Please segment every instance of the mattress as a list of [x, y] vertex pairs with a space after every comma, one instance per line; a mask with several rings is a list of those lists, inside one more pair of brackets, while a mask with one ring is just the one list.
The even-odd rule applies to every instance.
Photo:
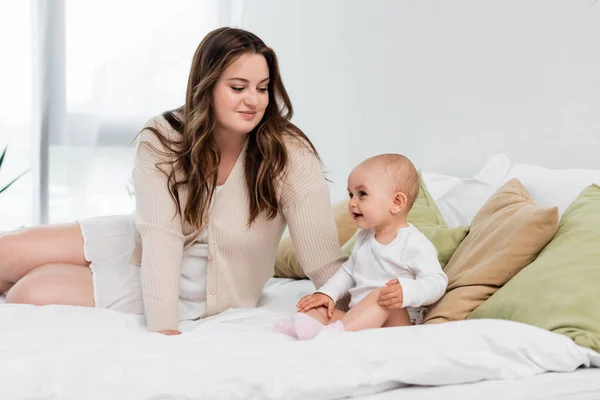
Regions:
[[297, 299], [315, 289], [310, 282], [285, 279], [271, 279], [266, 286], [258, 308], [232, 309], [214, 317], [182, 324], [180, 336], [167, 336], [147, 332], [143, 318], [107, 310], [67, 306], [0, 305], [0, 398], [123, 399], [329, 399], [356, 397], [361, 399], [422, 398], [483, 398], [546, 398], [582, 395], [599, 396], [600, 369], [587, 367], [600, 366], [600, 354], [578, 346], [568, 338], [534, 327], [509, 321], [489, 320], [465, 321], [434, 325], [377, 329], [359, 332], [328, 332], [311, 341], [303, 342], [272, 332], [272, 324], [279, 317], [293, 313]]

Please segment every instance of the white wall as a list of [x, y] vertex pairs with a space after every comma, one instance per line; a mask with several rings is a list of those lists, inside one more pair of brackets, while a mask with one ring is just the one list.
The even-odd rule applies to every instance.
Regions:
[[284, 80], [296, 111], [294, 120], [314, 142], [323, 158], [332, 180], [332, 200], [345, 197], [346, 175], [356, 163], [369, 156], [384, 152], [402, 152], [425, 170], [465, 176], [473, 174], [482, 166], [487, 156], [500, 152], [506, 152], [513, 162], [531, 163], [556, 168], [600, 168], [600, 5], [593, 0], [388, 0], [244, 0], [234, 0], [233, 24], [255, 32], [278, 53]]

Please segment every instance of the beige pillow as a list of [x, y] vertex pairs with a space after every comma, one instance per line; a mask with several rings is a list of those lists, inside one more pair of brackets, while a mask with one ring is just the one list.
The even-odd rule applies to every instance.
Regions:
[[[298, 261], [295, 248], [289, 235], [285, 235], [280, 242], [277, 250], [275, 262], [275, 277], [281, 277], [302, 279], [306, 277]], [[343, 200], [332, 207], [337, 230], [340, 247], [345, 243], [353, 236], [357, 229], [356, 223], [348, 211], [348, 200]]]
[[525, 187], [516, 179], [511, 179], [491, 197], [474, 217], [469, 234], [454, 253], [444, 270], [449, 281], [446, 293], [436, 304], [432, 305], [425, 319], [425, 323], [438, 323], [466, 319], [471, 312], [486, 300], [513, 277], [518, 272], [533, 261], [539, 253], [553, 237], [557, 231], [559, 219], [557, 207], [549, 208], [542, 208], [535, 205]]

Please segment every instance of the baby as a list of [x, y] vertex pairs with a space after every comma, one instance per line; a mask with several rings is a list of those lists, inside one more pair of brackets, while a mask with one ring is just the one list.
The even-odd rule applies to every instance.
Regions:
[[[348, 178], [349, 210], [359, 229], [353, 251], [350, 257], [334, 275], [315, 293], [304, 297], [297, 304], [297, 312], [292, 319], [280, 319], [275, 323], [274, 330], [303, 340], [312, 339], [324, 329], [351, 331], [383, 327], [405, 326], [422, 323], [424, 307], [438, 301], [445, 292], [448, 280], [441, 268], [435, 247], [417, 228], [407, 222], [407, 216], [418, 194], [420, 177], [410, 159], [398, 154], [382, 154], [363, 161], [352, 171]], [[347, 314], [334, 308], [334, 304], [348, 293], [352, 296]]]

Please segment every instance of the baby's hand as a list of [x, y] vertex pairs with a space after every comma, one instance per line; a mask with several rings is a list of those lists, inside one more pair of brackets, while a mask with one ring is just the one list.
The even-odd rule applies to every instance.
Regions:
[[385, 307], [392, 310], [402, 308], [403, 300], [403, 292], [402, 287], [397, 278], [387, 282], [386, 287], [380, 288], [379, 300], [378, 302], [380, 306]]
[[327, 307], [328, 315], [331, 318], [333, 315], [334, 308], [334, 304], [333, 299], [326, 295], [318, 292], [313, 294], [305, 296], [298, 302], [297, 307], [298, 312], [304, 312], [309, 310], [323, 305]]

